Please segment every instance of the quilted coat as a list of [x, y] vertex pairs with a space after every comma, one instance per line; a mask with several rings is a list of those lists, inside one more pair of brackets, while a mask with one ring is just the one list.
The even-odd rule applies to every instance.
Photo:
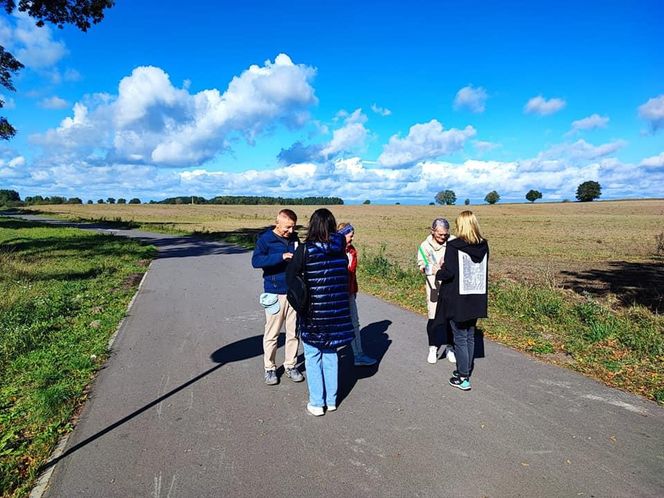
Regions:
[[292, 280], [297, 273], [303, 276], [309, 290], [309, 309], [307, 313], [297, 315], [297, 330], [302, 340], [306, 343], [322, 349], [331, 349], [350, 343], [354, 337], [354, 328], [350, 317], [348, 260], [345, 251], [345, 237], [335, 233], [330, 236], [330, 241], [326, 243], [308, 243], [299, 245], [287, 270], [287, 282]]

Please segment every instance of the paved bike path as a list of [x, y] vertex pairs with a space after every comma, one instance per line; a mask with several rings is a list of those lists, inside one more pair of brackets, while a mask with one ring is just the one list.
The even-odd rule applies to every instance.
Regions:
[[446, 384], [453, 367], [445, 359], [434, 366], [426, 363], [425, 318], [361, 293], [358, 301], [366, 350], [382, 359], [376, 368], [354, 368], [347, 350], [341, 353], [342, 398], [337, 411], [316, 419], [306, 413], [306, 383], [295, 384], [283, 376], [278, 386], [264, 386], [262, 379], [262, 348], [263, 312], [257, 301], [261, 286], [260, 273], [250, 267], [250, 253], [227, 244], [129, 231], [115, 231], [123, 235], [151, 238], [160, 250], [115, 341], [110, 359], [97, 378], [90, 397], [63, 455], [55, 462], [46, 497], [112, 497], [321, 496], [662, 496], [664, 492], [664, 408], [485, 340], [485, 357], [477, 360], [472, 392], [457, 391]]

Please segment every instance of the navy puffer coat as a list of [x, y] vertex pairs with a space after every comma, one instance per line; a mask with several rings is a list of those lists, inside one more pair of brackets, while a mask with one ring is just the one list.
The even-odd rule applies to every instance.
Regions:
[[287, 270], [287, 281], [292, 281], [295, 275], [303, 275], [309, 290], [309, 311], [305, 314], [297, 315], [297, 330], [302, 340], [306, 343], [322, 349], [331, 349], [350, 343], [354, 337], [354, 328], [351, 320], [348, 287], [348, 262], [345, 250], [345, 237], [335, 233], [331, 235], [329, 243], [306, 243], [299, 246]]

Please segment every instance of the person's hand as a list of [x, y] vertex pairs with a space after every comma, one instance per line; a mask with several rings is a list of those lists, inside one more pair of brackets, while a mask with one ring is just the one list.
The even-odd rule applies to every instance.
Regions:
[[432, 274], [436, 274], [442, 267], [442, 265], [436, 264], [435, 263], [432, 267]]
[[420, 267], [420, 272], [424, 274], [426, 270], [426, 268], [424, 267]]
[[284, 252], [282, 258], [283, 256], [283, 260], [289, 260], [293, 258], [293, 253], [289, 252]]

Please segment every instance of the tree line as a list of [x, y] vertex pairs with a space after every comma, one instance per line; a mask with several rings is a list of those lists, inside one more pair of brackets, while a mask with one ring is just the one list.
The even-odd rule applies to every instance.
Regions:
[[197, 196], [179, 196], [165, 199], [156, 203], [161, 204], [204, 204], [227, 205], [344, 205], [344, 200], [338, 197], [315, 197], [293, 198], [280, 197], [258, 196], [218, 196], [208, 199]]

